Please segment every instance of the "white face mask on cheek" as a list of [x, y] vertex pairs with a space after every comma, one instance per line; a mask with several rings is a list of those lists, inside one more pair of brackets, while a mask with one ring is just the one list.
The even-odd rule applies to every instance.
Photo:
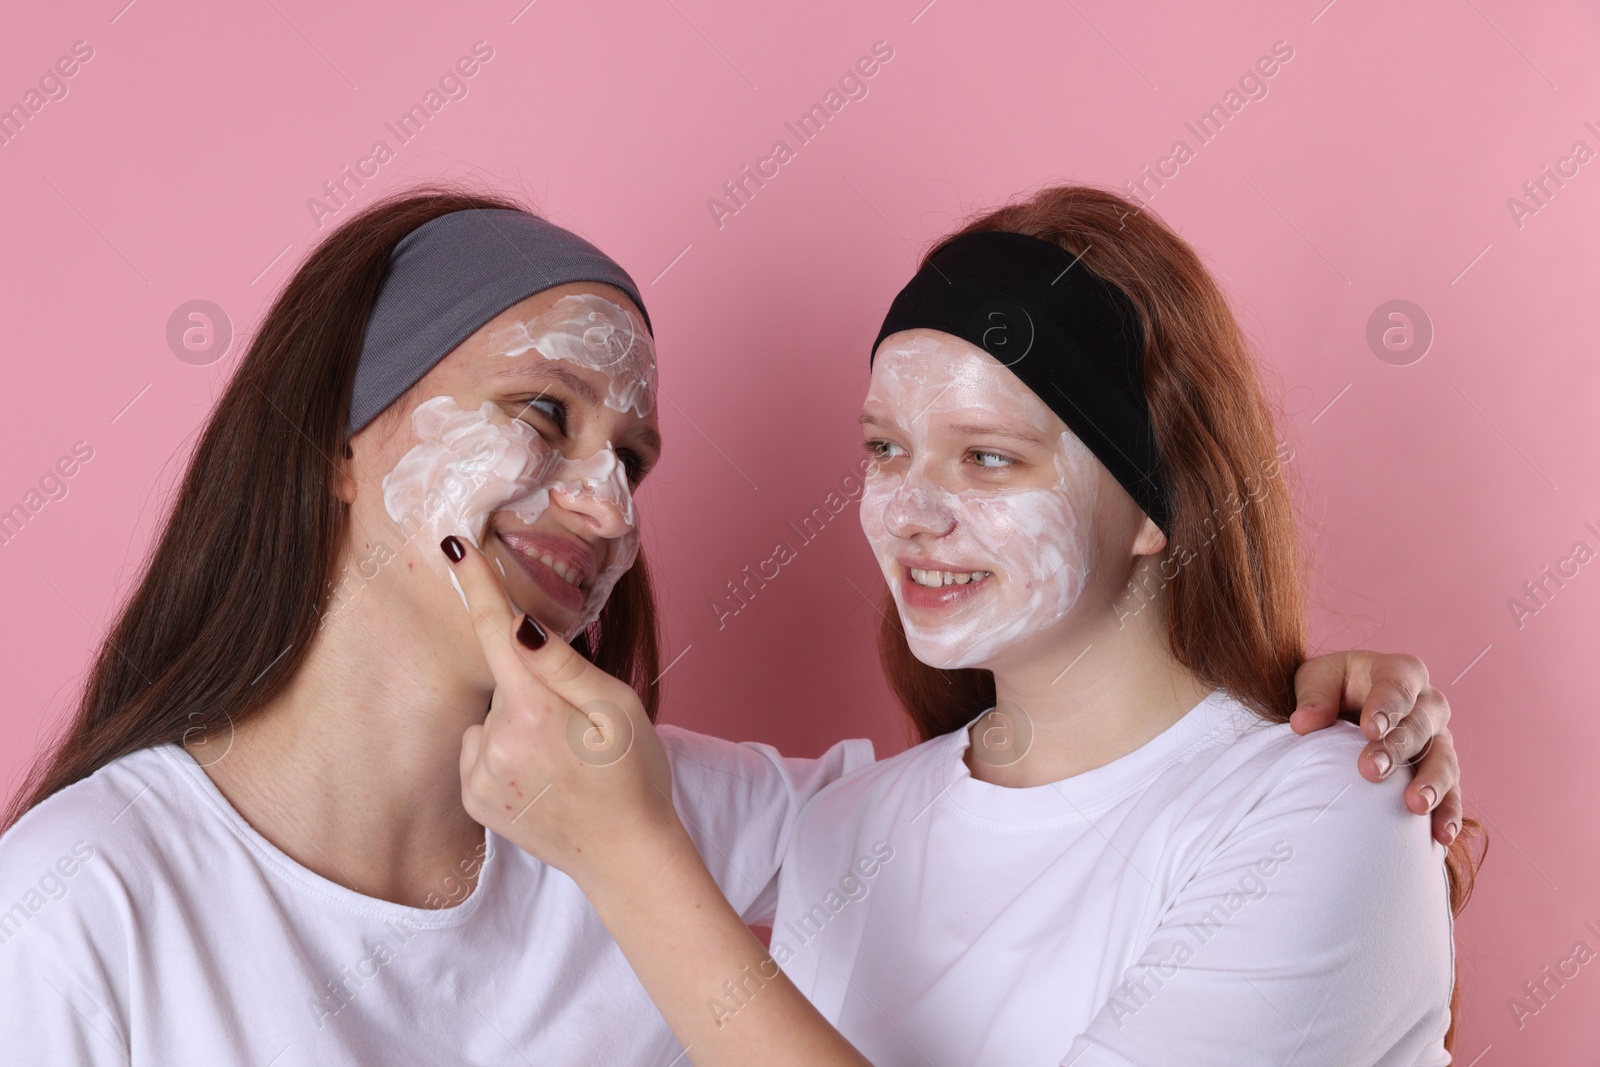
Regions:
[[[579, 616], [562, 635], [569, 639], [596, 619], [618, 581], [639, 556], [632, 487], [611, 443], [585, 459], [569, 459], [551, 448], [523, 419], [513, 419], [488, 401], [469, 411], [450, 397], [434, 397], [411, 412], [411, 427], [419, 441], [384, 478], [384, 508], [410, 538], [424, 532], [436, 543], [455, 533], [480, 546], [491, 514], [506, 509], [531, 527], [553, 499], [564, 507], [597, 507], [607, 513], [611, 530], [601, 571], [590, 581]], [[562, 297], [540, 314], [500, 323], [483, 335], [483, 347], [495, 356], [564, 361], [607, 376], [605, 407], [648, 417], [656, 399], [656, 351], [649, 332], [634, 312], [591, 292]], [[423, 553], [457, 588], [462, 589], [440, 553]]]
[[580, 616], [563, 634], [569, 639], [597, 618], [616, 582], [636, 561], [638, 546], [635, 509], [626, 470], [610, 445], [582, 459], [572, 460], [551, 448], [531, 427], [486, 401], [475, 409], [463, 409], [453, 397], [441, 396], [425, 401], [412, 412], [412, 428], [418, 440], [382, 481], [386, 513], [402, 528], [407, 538], [425, 541], [423, 556], [460, 588], [442, 555], [425, 549], [449, 535], [463, 536], [479, 547], [492, 513], [509, 510], [521, 521], [532, 526], [554, 500], [566, 507], [580, 507], [585, 499], [610, 512], [610, 527], [621, 531], [608, 539], [608, 553], [600, 571], [590, 584]]
[[[600, 571], [590, 583], [580, 616], [562, 635], [569, 639], [597, 618], [616, 583], [638, 558], [638, 532], [628, 472], [609, 442], [599, 452], [575, 461], [552, 449], [531, 426], [486, 401], [475, 409], [464, 409], [451, 397], [440, 395], [417, 406], [411, 419], [418, 442], [383, 480], [386, 512], [412, 537], [424, 532], [435, 543], [450, 534], [464, 535], [478, 547], [493, 512], [506, 510], [531, 527], [554, 499], [564, 506], [597, 508], [606, 513], [607, 552]], [[636, 314], [594, 293], [561, 296], [548, 310], [529, 318], [507, 320], [484, 332], [482, 347], [494, 356], [564, 361], [607, 376], [606, 408], [646, 418], [654, 405], [656, 386], [656, 362], [652, 339]], [[439, 554], [423, 553], [461, 592], [458, 582]]]
[[[869, 470], [861, 505], [861, 522], [897, 601], [909, 646], [918, 659], [942, 670], [983, 666], [1005, 649], [1060, 621], [1077, 604], [1094, 563], [1093, 515], [1098, 481], [1098, 462], [1075, 434], [1058, 432], [1053, 457], [1055, 480], [1048, 488], [948, 488], [929, 472], [930, 430], [942, 422], [985, 420], [1046, 433], [1060, 424], [1047, 406], [995, 359], [956, 337], [915, 335], [878, 351], [868, 401], [889, 414], [910, 454], [892, 474], [879, 464]], [[993, 573], [971, 600], [951, 607], [916, 610], [922, 621], [913, 621], [903, 601], [901, 555], [922, 556]]]

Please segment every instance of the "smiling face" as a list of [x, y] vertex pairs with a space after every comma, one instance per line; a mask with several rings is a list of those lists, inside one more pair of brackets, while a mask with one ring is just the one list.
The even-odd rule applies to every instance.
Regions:
[[995, 358], [968, 342], [937, 331], [918, 329], [890, 335], [878, 349], [862, 417], [869, 452], [875, 456], [861, 504], [861, 520], [898, 606], [909, 647], [925, 664], [946, 669], [985, 666], [1050, 634], [1090, 591], [1108, 583], [1092, 580], [1102, 554], [1125, 562], [1143, 516], [1090, 451], [1040, 399]]
[[638, 537], [632, 492], [660, 454], [660, 439], [654, 407], [656, 374], [653, 345], [636, 308], [621, 291], [599, 283], [573, 283], [529, 297], [489, 321], [433, 368], [409, 393], [355, 439], [353, 537], [399, 539], [406, 572], [415, 572], [418, 559], [441, 580], [395, 590], [422, 611], [460, 610], [438, 542], [451, 533], [474, 541], [503, 575], [507, 592], [515, 606], [569, 638], [595, 619], [615, 583], [636, 558]]

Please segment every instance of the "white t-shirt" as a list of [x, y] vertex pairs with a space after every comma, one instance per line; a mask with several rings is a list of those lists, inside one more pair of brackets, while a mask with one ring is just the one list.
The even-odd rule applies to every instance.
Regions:
[[[300, 866], [250, 828], [183, 747], [168, 745], [133, 752], [39, 804], [0, 839], [0, 1060], [38, 1067], [60, 1064], [297, 1067], [356, 1064], [594, 1064], [669, 1067], [681, 1048], [581, 892], [570, 879], [489, 832], [475, 888], [457, 880], [439, 887], [450, 907], [422, 910], [362, 895]], [[659, 729], [674, 770], [675, 801], [719, 886], [749, 922], [770, 922], [777, 866], [799, 810], [821, 787], [872, 759], [871, 743], [839, 742], [818, 760], [786, 759], [767, 745], [731, 743], [668, 726]]]
[[1259, 718], [1220, 689], [1135, 753], [1074, 777], [1036, 788], [1005, 788], [973, 779], [963, 761], [968, 732], [957, 731], [865, 768], [826, 788], [803, 812], [784, 860], [772, 944], [773, 956], [823, 1013], [878, 1067], [1071, 1064], [1075, 1067], [1408, 1064], [1443, 1064], [1454, 953], [1442, 848], [1403, 803], [1404, 772], [1376, 785], [1358, 776], [1359, 731], [1345, 722], [1303, 738]]

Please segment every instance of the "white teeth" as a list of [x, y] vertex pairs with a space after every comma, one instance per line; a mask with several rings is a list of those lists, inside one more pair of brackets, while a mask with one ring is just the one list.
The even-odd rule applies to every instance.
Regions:
[[950, 585], [968, 584], [990, 576], [991, 572], [983, 571], [961, 572], [939, 571], [919, 569], [910, 569], [909, 574], [914, 583], [922, 586], [935, 588]]
[[530, 549], [525, 551], [526, 555], [537, 560], [554, 571], [559, 576], [570, 585], [576, 586], [580, 584], [581, 574], [577, 568], [569, 566], [561, 561], [554, 560], [552, 556], [545, 554], [541, 555]]

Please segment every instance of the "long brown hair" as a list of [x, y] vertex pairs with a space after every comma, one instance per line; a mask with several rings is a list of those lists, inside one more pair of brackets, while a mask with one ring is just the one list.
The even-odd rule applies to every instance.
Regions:
[[[5, 812], [2, 830], [54, 793], [135, 750], [233, 728], [272, 700], [299, 670], [329, 603], [348, 523], [348, 507], [336, 494], [340, 455], [348, 455], [348, 408], [367, 323], [394, 247], [412, 230], [441, 215], [468, 208], [528, 209], [506, 198], [429, 184], [376, 202], [334, 230], [309, 256], [278, 295], [199, 437], [165, 525], [134, 591], [99, 648], [70, 727], [38, 759]], [[659, 703], [657, 615], [643, 555], [616, 584], [596, 624], [574, 644], [599, 666], [635, 687], [653, 721]]]
[[[1051, 241], [1071, 253], [1131, 300], [1146, 337], [1143, 380], [1170, 495], [1170, 529], [1162, 577], [1168, 647], [1177, 660], [1208, 684], [1224, 688], [1266, 720], [1284, 723], [1295, 706], [1294, 677], [1307, 648], [1306, 598], [1290, 492], [1281, 476], [1274, 424], [1247, 343], [1224, 297], [1192, 248], [1163, 222], [1116, 194], [1084, 185], [1054, 186], [974, 219], [932, 246], [923, 263], [956, 237], [975, 232], [1013, 232]], [[940, 670], [922, 663], [911, 653], [891, 597], [879, 630], [879, 651], [890, 685], [911, 719], [919, 742], [962, 728], [995, 703], [994, 675], [986, 670]], [[1467, 818], [1446, 859], [1452, 914], [1459, 914], [1470, 894], [1479, 861], [1468, 842], [1485, 840], [1480, 823]], [[1453, 1045], [1459, 988], [1453, 991], [1447, 1049]]]

